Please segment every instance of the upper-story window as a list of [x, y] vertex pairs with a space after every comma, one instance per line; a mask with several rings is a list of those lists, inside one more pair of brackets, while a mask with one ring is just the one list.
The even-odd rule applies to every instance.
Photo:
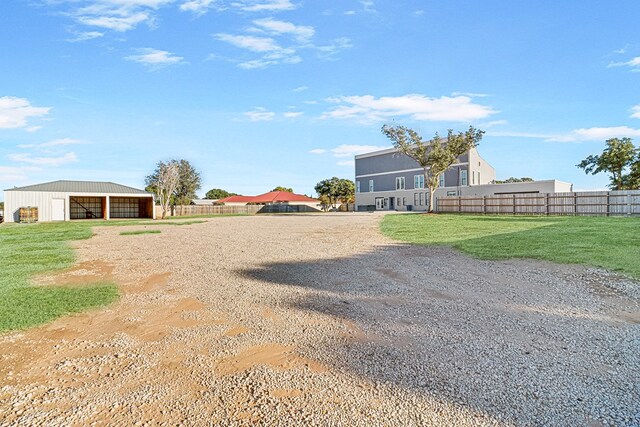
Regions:
[[405, 188], [405, 177], [396, 177], [396, 190], [404, 190]]
[[481, 184], [480, 177], [480, 171], [478, 171], [477, 174], [477, 184], [479, 185]]
[[414, 189], [420, 189], [424, 188], [424, 175], [420, 174], [422, 175], [414, 175]]
[[360, 193], [360, 181], [356, 181], [356, 193]]
[[439, 177], [439, 187], [445, 187], [445, 175], [443, 172]]
[[375, 180], [371, 179], [369, 181], [369, 192], [374, 192], [374, 181]]
[[468, 185], [468, 172], [466, 169], [462, 169], [461, 171], [460, 169], [460, 184], [461, 186], [465, 186]]

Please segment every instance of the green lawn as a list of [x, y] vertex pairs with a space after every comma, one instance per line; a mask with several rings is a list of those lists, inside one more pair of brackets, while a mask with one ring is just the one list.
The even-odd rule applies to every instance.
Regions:
[[[48, 322], [63, 315], [109, 304], [117, 299], [118, 291], [115, 283], [97, 283], [85, 286], [30, 286], [30, 278], [36, 274], [63, 269], [71, 266], [75, 260], [75, 255], [69, 245], [69, 241], [86, 239], [92, 236], [92, 226], [129, 226], [133, 225], [180, 226], [206, 222], [201, 220], [177, 221], [126, 220], [120, 221], [96, 222], [97, 221], [29, 224], [1, 224], [0, 229], [0, 331], [17, 330]], [[142, 232], [160, 233], [160, 230], [146, 230]], [[132, 234], [141, 234], [138, 230]]]
[[428, 245], [450, 245], [470, 255], [484, 259], [530, 258], [547, 260], [562, 263], [581, 264], [599, 267], [618, 272], [640, 279], [640, 218], [588, 217], [525, 217], [503, 216], [406, 214], [408, 215], [385, 215], [381, 225], [382, 232], [389, 237], [406, 242]]
[[79, 223], [45, 223], [28, 225], [8, 224], [0, 226], [0, 331], [22, 329], [49, 321], [66, 314], [72, 313], [107, 304], [115, 300], [118, 295], [117, 286], [113, 283], [99, 283], [89, 286], [31, 286], [29, 280], [32, 275], [66, 268], [72, 265], [75, 259], [74, 254], [68, 243], [73, 240], [87, 239], [92, 236], [91, 225]]

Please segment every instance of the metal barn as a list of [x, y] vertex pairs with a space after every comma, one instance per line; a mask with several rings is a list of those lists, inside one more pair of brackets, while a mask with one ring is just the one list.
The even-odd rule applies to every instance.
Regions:
[[153, 195], [145, 191], [122, 185], [108, 182], [70, 181], [56, 181], [5, 190], [5, 222], [20, 222], [20, 214], [28, 209], [32, 212], [37, 208], [37, 221], [42, 222], [94, 219], [139, 218], [155, 218], [154, 199]]

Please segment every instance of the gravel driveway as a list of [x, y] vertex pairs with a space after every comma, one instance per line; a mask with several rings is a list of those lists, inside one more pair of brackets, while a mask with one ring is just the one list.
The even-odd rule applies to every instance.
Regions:
[[214, 218], [205, 223], [176, 227], [147, 226], [163, 233], [120, 237], [121, 227], [99, 227], [91, 240], [76, 242], [79, 266], [56, 276], [36, 278], [36, 283], [81, 283], [83, 279], [116, 279], [124, 295], [118, 303], [103, 309], [64, 318], [37, 329], [0, 336], [0, 425], [322, 425], [358, 426], [469, 425], [640, 426], [640, 325], [638, 284], [598, 270], [533, 261], [478, 261], [444, 247], [424, 247], [401, 244], [380, 236], [378, 214], [328, 214]]

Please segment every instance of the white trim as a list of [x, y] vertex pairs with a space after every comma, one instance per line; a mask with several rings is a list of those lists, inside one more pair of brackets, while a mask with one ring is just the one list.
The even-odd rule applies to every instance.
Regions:
[[[421, 168], [412, 168], [414, 169], [397, 170], [393, 171], [376, 173], [370, 174], [357, 175], [354, 177], [358, 178], [362, 178], [369, 177], [386, 175], [391, 174], [405, 173], [410, 172], [422, 171], [425, 169]], [[463, 162], [459, 163], [456, 163], [451, 165], [450, 167], [454, 167], [467, 165], [470, 163], [468, 162]]]

